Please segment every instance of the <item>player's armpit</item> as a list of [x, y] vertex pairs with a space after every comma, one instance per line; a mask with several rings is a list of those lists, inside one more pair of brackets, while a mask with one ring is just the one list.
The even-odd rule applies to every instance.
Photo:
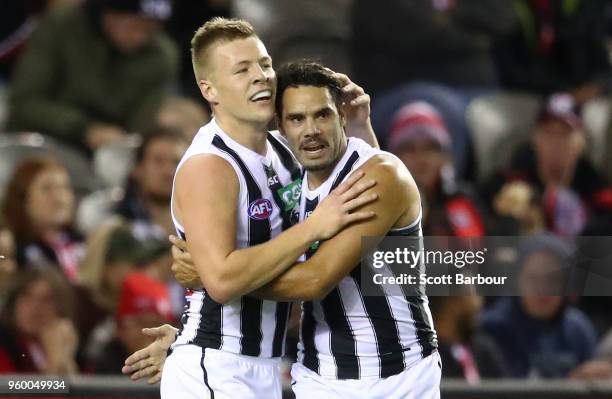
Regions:
[[261, 298], [281, 300], [321, 300], [360, 262], [361, 248], [361, 240], [363, 236], [384, 236], [399, 221], [407, 225], [418, 218], [420, 211], [420, 198], [414, 181], [405, 167], [400, 161], [383, 155], [366, 163], [363, 168], [366, 172], [366, 176], [377, 180], [377, 186], [370, 190], [378, 194], [379, 200], [365, 206], [360, 210], [371, 210], [377, 214], [374, 218], [351, 225], [332, 238], [322, 243], [315, 254], [307, 261], [294, 266], [262, 288], [251, 294]]

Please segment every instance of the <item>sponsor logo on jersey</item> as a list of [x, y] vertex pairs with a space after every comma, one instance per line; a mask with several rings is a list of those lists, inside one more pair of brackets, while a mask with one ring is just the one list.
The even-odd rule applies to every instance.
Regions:
[[279, 180], [277, 175], [273, 175], [273, 176], [268, 177], [267, 182], [268, 186], [270, 187], [276, 184], [280, 184]]
[[285, 186], [277, 190], [277, 192], [284, 204], [284, 211], [288, 211], [293, 209], [298, 206], [301, 194], [301, 189], [302, 179], [297, 179]]
[[272, 207], [272, 203], [267, 199], [258, 199], [252, 202], [251, 202], [248, 208], [248, 214], [251, 219], [259, 220], [263, 220], [267, 219], [271, 216], [273, 208]]

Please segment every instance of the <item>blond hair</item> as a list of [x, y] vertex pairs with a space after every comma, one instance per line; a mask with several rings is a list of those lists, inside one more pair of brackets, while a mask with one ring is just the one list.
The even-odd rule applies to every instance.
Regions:
[[196, 78], [198, 81], [204, 77], [210, 50], [213, 46], [220, 43], [224, 43], [239, 39], [243, 39], [257, 36], [255, 31], [251, 24], [243, 20], [237, 19], [228, 19], [220, 17], [215, 17], [208, 21], [196, 31], [191, 41], [191, 48], [192, 62]]

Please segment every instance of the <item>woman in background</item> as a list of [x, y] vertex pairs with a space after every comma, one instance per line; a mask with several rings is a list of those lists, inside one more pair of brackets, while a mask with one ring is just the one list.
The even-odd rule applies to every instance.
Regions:
[[73, 227], [75, 204], [75, 196], [67, 170], [62, 164], [52, 159], [44, 158], [31, 158], [18, 166], [9, 181], [2, 207], [3, 218], [15, 241], [16, 247], [16, 260], [20, 269], [29, 266], [59, 266], [70, 282], [76, 281], [79, 261], [83, 250], [82, 240]]
[[77, 332], [71, 319], [74, 302], [71, 287], [59, 272], [51, 268], [33, 268], [21, 272], [16, 278], [15, 283], [7, 296], [7, 300], [0, 316], [0, 373], [61, 374], [74, 373], [78, 371], [75, 358], [78, 344]]

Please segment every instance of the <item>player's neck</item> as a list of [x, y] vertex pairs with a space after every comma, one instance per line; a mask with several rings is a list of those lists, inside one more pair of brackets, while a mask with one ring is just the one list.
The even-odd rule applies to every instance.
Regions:
[[265, 156], [267, 147], [267, 124], [259, 123], [248, 123], [231, 118], [224, 117], [220, 115], [216, 115], [216, 121], [220, 128], [235, 141], [241, 145], [261, 155]]
[[313, 171], [308, 171], [308, 187], [312, 190], [316, 189], [324, 183], [330, 176], [337, 163], [335, 163], [327, 168], [319, 170]]

